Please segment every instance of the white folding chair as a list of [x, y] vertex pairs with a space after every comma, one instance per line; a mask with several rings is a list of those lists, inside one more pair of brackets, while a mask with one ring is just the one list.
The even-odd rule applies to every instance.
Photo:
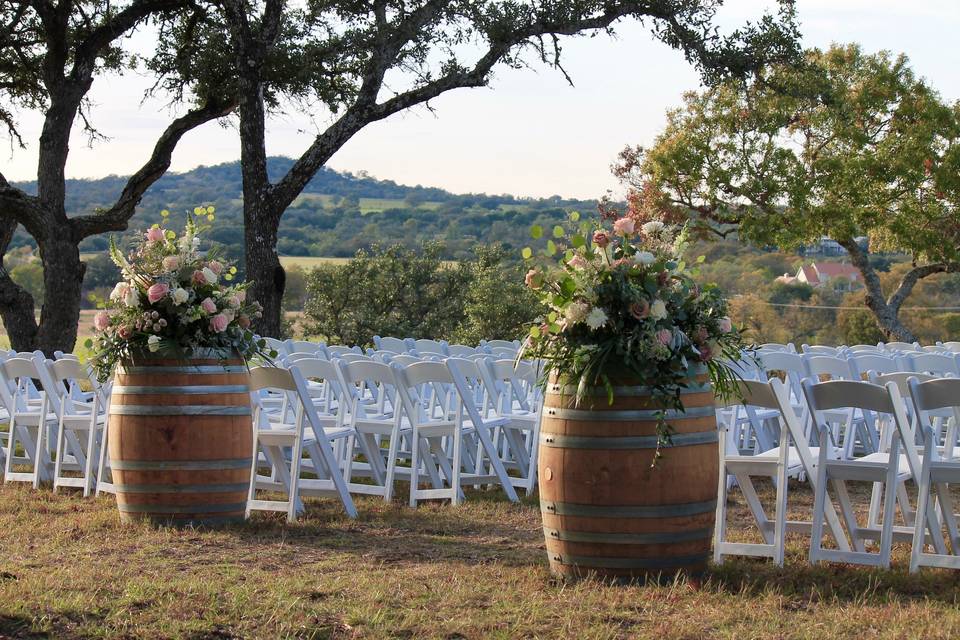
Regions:
[[[38, 364], [42, 356], [27, 353], [28, 357], [17, 356], [0, 363], [0, 371], [4, 383], [8, 384], [9, 397], [4, 397], [9, 415], [8, 436], [8, 451], [5, 464], [4, 482], [29, 482], [37, 489], [40, 483], [51, 480], [51, 462], [45, 440], [47, 436], [48, 427], [56, 425], [56, 416], [50, 412], [49, 398], [45, 392], [36, 390], [32, 381], [41, 377]], [[15, 461], [31, 468], [29, 472], [14, 471], [13, 466]], [[31, 390], [38, 395], [39, 403], [30, 402]], [[23, 450], [22, 456], [18, 455], [18, 442]]]
[[[754, 381], [738, 381], [740, 403], [757, 408], [776, 412], [781, 424], [779, 442], [774, 448], [754, 455], [742, 455], [736, 447], [728, 447], [728, 428], [720, 427], [720, 471], [714, 544], [714, 561], [719, 563], [728, 555], [772, 557], [777, 566], [783, 566], [785, 532], [794, 531], [810, 534], [813, 521], [787, 521], [788, 489], [788, 478], [804, 474], [816, 488], [815, 464], [820, 450], [808, 447], [806, 433], [791, 404], [788, 389], [777, 377], [766, 382]], [[729, 488], [728, 475], [735, 477], [763, 539], [763, 543], [740, 543], [727, 541], [727, 503]], [[771, 477], [777, 486], [773, 520], [768, 517], [753, 484], [753, 477]], [[850, 550], [833, 505], [829, 503], [825, 511], [830, 530], [841, 549]]]
[[[820, 451], [818, 455], [813, 527], [810, 550], [810, 562], [815, 564], [823, 561], [846, 562], [889, 568], [893, 539], [912, 541], [913, 527], [898, 527], [894, 525], [897, 485], [920, 474], [920, 459], [914, 447], [901, 445], [914, 442], [914, 436], [905, 413], [904, 403], [895, 383], [888, 383], [885, 388], [862, 381], [835, 380], [816, 384], [809, 378], [802, 384], [819, 432]], [[877, 452], [854, 460], [830, 457], [831, 429], [820, 420], [821, 413], [841, 408], [856, 408], [889, 418], [890, 447], [888, 452]], [[847, 487], [849, 481], [883, 483], [882, 520], [879, 527], [859, 524]], [[834, 550], [822, 548], [823, 524], [826, 504], [829, 499], [827, 482], [834, 488], [842, 516], [853, 550]], [[878, 541], [878, 553], [867, 552], [864, 541]]]
[[[821, 419], [830, 424], [833, 431], [834, 439], [842, 443], [844, 457], [850, 459], [857, 453], [857, 443], [865, 454], [878, 451], [878, 436], [874, 418], [871, 412], [851, 407], [832, 411], [824, 411], [821, 415]], [[825, 377], [832, 381], [841, 380], [859, 380], [860, 376], [851, 366], [850, 361], [843, 355], [834, 356], [805, 353], [803, 357], [808, 377], [819, 380]]]
[[898, 352], [918, 352], [922, 350], [918, 342], [910, 343], [893, 341], [895, 342], [880, 343], [877, 345], [887, 351]]
[[[250, 371], [250, 387], [254, 410], [254, 423], [253, 457], [247, 514], [255, 510], [279, 511], [286, 512], [288, 521], [293, 522], [304, 509], [301, 495], [331, 495], [339, 498], [349, 517], [357, 517], [357, 512], [340, 467], [333, 452], [328, 433], [318, 419], [302, 376], [297, 368], [286, 370], [277, 368], [257, 367]], [[276, 390], [291, 397], [291, 404], [295, 404], [292, 421], [272, 422], [262, 409], [257, 392], [266, 389]], [[308, 454], [314, 473], [324, 473], [325, 477], [314, 479], [302, 479], [303, 452]], [[286, 500], [256, 499], [257, 490], [281, 491], [286, 493]], [[272, 476], [259, 476], [260, 456], [261, 449], [273, 472]], [[305, 421], [309, 423], [313, 437], [304, 437]]]
[[[84, 498], [89, 496], [95, 484], [94, 461], [100, 459], [99, 448], [106, 423], [106, 413], [99, 394], [92, 393], [88, 402], [76, 399], [82, 382], [92, 384], [88, 369], [73, 359], [61, 359], [49, 364], [48, 369], [54, 389], [44, 388], [50, 397], [60, 392], [59, 400], [52, 404], [58, 419], [54, 465], [53, 484], [54, 492], [61, 486], [82, 488]], [[70, 458], [74, 467], [81, 472], [81, 477], [68, 477], [61, 474]]]
[[509, 349], [515, 352], [519, 351], [521, 344], [518, 340], [511, 340], [513, 341], [498, 339], [491, 340], [480, 340], [480, 347], [489, 347], [491, 350], [496, 348]]
[[796, 346], [792, 343], [783, 344], [777, 343], [765, 343], [757, 346], [757, 351], [779, 352], [792, 353], [796, 353]]
[[835, 347], [822, 345], [813, 345], [803, 344], [801, 347], [801, 353], [820, 356], [829, 356], [836, 357], [841, 355], [841, 350], [839, 347]]
[[[950, 486], [960, 483], [960, 459], [954, 456], [954, 442], [949, 438], [940, 449], [935, 430], [926, 422], [926, 416], [935, 411], [951, 410], [955, 424], [960, 422], [960, 379], [936, 379], [923, 382], [915, 377], [909, 380], [910, 397], [921, 428], [923, 447], [921, 467], [918, 483], [917, 513], [911, 553], [910, 572], [916, 572], [920, 566], [960, 569], [960, 535]], [[926, 532], [930, 534], [934, 543], [943, 537], [941, 520], [946, 527], [951, 553], [947, 554], [945, 548], [937, 549], [932, 553], [926, 551]], [[940, 516], [932, 518], [927, 517], [930, 513]], [[930, 525], [935, 522], [936, 528]]]

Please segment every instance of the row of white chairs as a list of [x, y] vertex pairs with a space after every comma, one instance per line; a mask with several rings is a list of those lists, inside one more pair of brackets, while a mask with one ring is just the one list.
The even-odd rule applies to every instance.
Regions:
[[385, 337], [373, 336], [374, 347], [365, 349], [358, 346], [330, 345], [323, 341], [296, 340], [292, 339], [283, 340], [267, 337], [263, 338], [269, 347], [281, 358], [294, 354], [310, 353], [329, 359], [347, 354], [373, 355], [377, 354], [451, 357], [471, 357], [477, 355], [491, 355], [498, 358], [515, 358], [519, 352], [521, 345], [519, 341], [494, 340], [484, 341], [475, 346], [459, 344], [451, 344], [443, 340]]
[[[536, 448], [540, 419], [540, 401], [534, 364], [509, 360], [451, 358], [385, 362], [374, 357], [353, 353], [329, 360], [307, 353], [293, 353], [279, 361], [280, 367], [259, 367], [252, 370], [256, 456], [250, 508], [284, 510], [292, 520], [303, 509], [301, 495], [338, 495], [351, 515], [355, 514], [351, 494], [377, 495], [391, 501], [396, 478], [410, 481], [409, 504], [415, 507], [420, 499], [444, 498], [457, 505], [464, 497], [463, 486], [499, 485], [510, 500], [516, 501], [518, 487], [531, 494], [536, 485]], [[281, 491], [287, 498], [282, 501], [256, 500], [257, 490]]]
[[[810, 562], [837, 561], [888, 567], [893, 541], [912, 543], [911, 572], [923, 565], [960, 568], [960, 542], [948, 484], [960, 480], [960, 459], [955, 456], [960, 415], [960, 382], [950, 359], [928, 360], [941, 354], [916, 352], [908, 358], [896, 358], [896, 365], [885, 371], [875, 353], [858, 363], [854, 351], [842, 357], [760, 349], [755, 372], [745, 365], [746, 378], [739, 383], [743, 400], [717, 410], [722, 437], [714, 559], [719, 563], [727, 555], [767, 556], [782, 566], [786, 532], [799, 532], [810, 536]], [[727, 496], [734, 483], [739, 486], [762, 537], [763, 543], [730, 542], [727, 538]], [[788, 478], [808, 479], [815, 495], [814, 511], [808, 521], [787, 521]], [[865, 524], [860, 524], [846, 484], [851, 481], [872, 482], [872, 493]], [[774, 478], [776, 493], [773, 517], [766, 514], [752, 480], [756, 477]], [[824, 528], [835, 541], [836, 549], [823, 548]], [[905, 481], [912, 479], [917, 487], [916, 499], [911, 501]], [[875, 554], [865, 548], [872, 542], [880, 543]], [[838, 504], [832, 502], [827, 486], [832, 487]], [[893, 520], [898, 506], [902, 525]], [[946, 527], [949, 552], [942, 536]]]
[[[350, 351], [328, 360], [316, 352], [294, 353], [251, 371], [251, 399], [254, 409], [254, 478], [250, 487], [251, 509], [285, 510], [292, 519], [303, 510], [302, 495], [336, 495], [351, 516], [357, 515], [351, 494], [373, 494], [392, 500], [395, 478], [410, 480], [410, 505], [424, 499], [449, 498], [454, 504], [464, 499], [463, 486], [500, 486], [510, 499], [516, 501], [518, 488], [532, 494], [536, 486], [536, 450], [542, 401], [537, 362], [496, 359], [487, 351], [470, 358], [446, 358], [438, 354], [419, 357], [408, 354], [360, 354]], [[17, 481], [81, 487], [84, 495], [112, 491], [106, 429], [110, 385], [99, 385], [89, 369], [71, 354], [57, 354], [57, 361], [35, 354], [0, 354], [0, 398], [9, 426], [0, 454], [5, 483]], [[287, 498], [281, 501], [256, 499], [258, 489], [281, 491]]]
[[928, 352], [941, 353], [945, 352], [960, 353], [960, 341], [939, 342], [939, 341], [934, 344], [923, 346], [918, 342], [909, 343], [903, 342], [880, 342], [874, 345], [864, 344], [834, 346], [802, 344], [799, 351], [794, 343], [765, 343], [757, 346], [759, 350], [790, 352], [788, 353], [814, 353], [824, 355], [839, 355], [845, 352], [866, 352], [895, 353]]

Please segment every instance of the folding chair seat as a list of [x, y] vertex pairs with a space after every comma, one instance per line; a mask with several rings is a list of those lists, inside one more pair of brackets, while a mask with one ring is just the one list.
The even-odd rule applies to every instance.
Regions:
[[[784, 563], [785, 536], [788, 531], [810, 534], [813, 521], [787, 521], [789, 478], [806, 475], [815, 489], [818, 481], [814, 467], [820, 450], [808, 446], [807, 435], [791, 404], [788, 389], [778, 377], [767, 381], [738, 381], [740, 400], [736, 402], [762, 410], [775, 411], [780, 422], [779, 441], [773, 448], [755, 455], [744, 455], [728, 443], [729, 430], [721, 426], [719, 447], [720, 453], [720, 468], [714, 548], [714, 561], [720, 564], [727, 555], [739, 555], [769, 557], [780, 567]], [[728, 476], [735, 477], [763, 539], [763, 543], [741, 543], [727, 541], [727, 502], [730, 486]], [[768, 477], [774, 480], [776, 488], [773, 519], [768, 516], [760, 500], [753, 482], [754, 477]], [[830, 530], [841, 549], [850, 550], [832, 503], [824, 510]]]
[[[332, 495], [340, 499], [349, 517], [357, 517], [357, 512], [332, 448], [329, 435], [318, 419], [302, 376], [298, 369], [285, 370], [277, 368], [257, 367], [250, 371], [251, 396], [254, 403], [254, 421], [253, 458], [247, 515], [253, 510], [286, 511], [288, 521], [293, 522], [304, 510], [301, 495]], [[293, 416], [291, 421], [278, 423], [266, 418], [259, 404], [259, 394], [252, 393], [264, 389], [274, 389], [290, 396]], [[325, 476], [314, 479], [302, 478], [304, 451], [312, 464], [312, 471]], [[286, 500], [257, 499], [257, 490], [280, 491], [286, 494]], [[272, 476], [259, 475], [261, 449], [272, 470]], [[312, 437], [305, 437], [305, 422], [311, 426]]]
[[[960, 460], [954, 447], [955, 441], [949, 438], [941, 449], [935, 430], [928, 423], [929, 414], [949, 410], [953, 415], [954, 424], [960, 423], [960, 379], [938, 379], [922, 381], [914, 376], [909, 382], [911, 400], [921, 431], [923, 444], [921, 466], [918, 482], [917, 514], [911, 552], [910, 571], [917, 572], [920, 566], [960, 569], [960, 533], [950, 486], [960, 484]], [[937, 548], [936, 543], [932, 554], [926, 550], [927, 532], [935, 542], [943, 537], [943, 525], [950, 543], [948, 555], [946, 548]], [[935, 514], [932, 519], [927, 514]]]
[[[904, 402], [896, 385], [892, 382], [883, 387], [860, 381], [830, 381], [817, 384], [808, 378], [803, 384], [819, 434], [820, 448], [818, 459], [814, 509], [814, 524], [811, 538], [810, 561], [815, 564], [822, 561], [847, 562], [889, 568], [892, 543], [895, 539], [910, 542], [913, 538], [913, 527], [901, 527], [894, 524], [898, 485], [920, 475], [920, 459], [914, 447], [901, 444], [914, 442], [914, 435], [905, 412]], [[880, 451], [856, 459], [840, 459], [831, 456], [829, 446], [832, 431], [821, 420], [821, 412], [854, 407], [884, 416], [889, 430], [889, 451]], [[847, 485], [851, 481], [882, 483], [882, 518], [879, 527], [868, 521], [865, 526], [859, 525]], [[827, 489], [828, 482], [835, 491], [852, 550], [822, 548], [824, 509], [830, 499]], [[878, 553], [867, 552], [865, 545], [866, 541], [879, 541]], [[943, 541], [933, 540], [939, 551], [943, 548]]]

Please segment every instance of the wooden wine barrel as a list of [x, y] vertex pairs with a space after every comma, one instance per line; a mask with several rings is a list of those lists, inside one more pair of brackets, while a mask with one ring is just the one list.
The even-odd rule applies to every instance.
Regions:
[[655, 413], [659, 408], [646, 388], [615, 382], [613, 405], [609, 404], [606, 388], [590, 388], [578, 407], [575, 402], [575, 387], [557, 384], [555, 379], [548, 386], [543, 415], [538, 465], [541, 512], [551, 572], [569, 580], [593, 575], [618, 581], [672, 576], [680, 572], [695, 576], [706, 570], [715, 520], [718, 469], [717, 430], [714, 408], [714, 395], [704, 368], [697, 368], [682, 395], [685, 413], [667, 411], [667, 422], [673, 427], [672, 446], [661, 449], [663, 455], [651, 469], [657, 441]]
[[176, 359], [139, 356], [117, 367], [110, 406], [108, 448], [118, 507], [123, 521], [148, 520], [158, 524], [215, 526], [241, 521], [245, 516], [252, 462], [252, 430], [248, 370], [243, 360], [238, 357], [223, 360], [208, 356]]

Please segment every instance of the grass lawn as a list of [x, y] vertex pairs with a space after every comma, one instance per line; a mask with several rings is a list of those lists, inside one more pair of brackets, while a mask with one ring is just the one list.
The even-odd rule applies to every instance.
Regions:
[[[914, 577], [905, 573], [906, 548], [896, 548], [896, 569], [890, 572], [850, 566], [808, 567], [802, 539], [791, 539], [786, 568], [779, 570], [762, 560], [734, 560], [712, 570], [703, 583], [617, 587], [589, 581], [571, 585], [556, 582], [548, 573], [535, 499], [514, 506], [492, 494], [471, 494], [466, 505], [433, 504], [415, 510], [374, 499], [359, 498], [360, 519], [351, 522], [332, 500], [308, 501], [308, 515], [295, 525], [286, 525], [279, 514], [258, 514], [246, 525], [220, 531], [154, 529], [120, 524], [110, 497], [84, 500], [79, 496], [5, 485], [0, 490], [0, 637], [223, 638], [729, 638], [955, 638], [960, 636], [960, 574], [929, 569]], [[736, 498], [737, 533], [749, 539], [742, 499]], [[810, 493], [800, 486], [794, 493], [800, 510], [810, 507]]]

